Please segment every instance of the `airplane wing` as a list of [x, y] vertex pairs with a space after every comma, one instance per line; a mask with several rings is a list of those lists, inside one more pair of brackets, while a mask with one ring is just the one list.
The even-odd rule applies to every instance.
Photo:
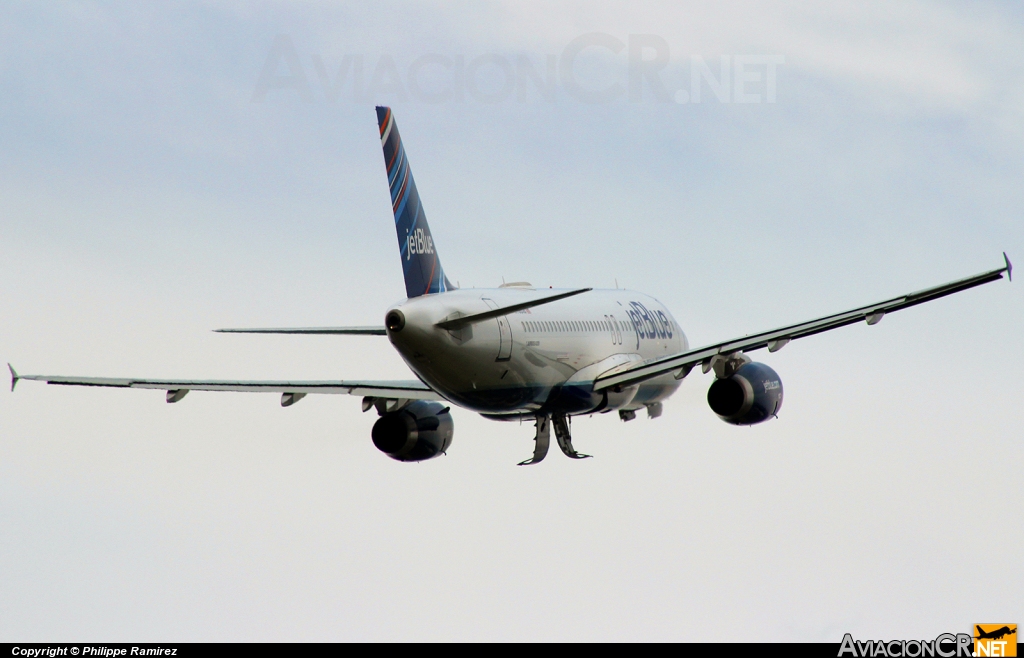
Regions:
[[12, 378], [12, 391], [19, 380], [41, 381], [54, 385], [86, 386], [167, 390], [167, 402], [178, 402], [189, 390], [249, 392], [277, 392], [283, 394], [282, 405], [288, 406], [308, 394], [343, 394], [381, 399], [444, 400], [442, 396], [419, 380], [383, 381], [349, 380], [306, 381], [300, 380], [223, 380], [78, 377], [39, 375], [19, 375], [8, 363]]
[[348, 327], [316, 327], [294, 328], [226, 328], [213, 330], [214, 332], [221, 333], [279, 334], [322, 335], [386, 335], [386, 329], [382, 326], [352, 326]]
[[696, 364], [701, 364], [705, 373], [710, 369], [714, 358], [719, 355], [726, 356], [740, 352], [749, 352], [766, 347], [773, 353], [792, 340], [812, 335], [865, 320], [869, 326], [877, 324], [885, 314], [906, 308], [1000, 279], [1004, 272], [1012, 281], [1012, 265], [1004, 252], [1004, 267], [938, 286], [844, 312], [732, 340], [726, 341], [678, 354], [636, 363], [623, 370], [618, 370], [595, 379], [594, 390], [598, 391], [610, 388], [632, 385], [671, 372], [678, 372], [677, 377], [682, 379]]

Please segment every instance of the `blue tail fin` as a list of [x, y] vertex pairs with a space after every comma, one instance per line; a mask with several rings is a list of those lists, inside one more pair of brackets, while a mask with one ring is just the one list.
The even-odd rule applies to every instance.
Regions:
[[391, 196], [408, 298], [450, 290], [454, 288], [445, 275], [425, 216], [402, 142], [390, 108], [378, 106], [376, 110]]

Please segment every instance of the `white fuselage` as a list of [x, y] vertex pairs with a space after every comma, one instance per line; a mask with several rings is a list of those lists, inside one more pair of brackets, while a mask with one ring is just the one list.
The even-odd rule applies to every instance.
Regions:
[[435, 326], [438, 322], [520, 303], [536, 297], [538, 292], [529, 288], [505, 287], [496, 289], [463, 289], [413, 298], [391, 307], [402, 311], [406, 325], [399, 331], [388, 330], [389, 338], [409, 367], [427, 384], [458, 405], [486, 414], [513, 416], [541, 411], [571, 415], [619, 409], [635, 410], [668, 398], [681, 383], [670, 374], [618, 391], [593, 393], [594, 378], [624, 365], [687, 350], [687, 339], [666, 308], [654, 298], [628, 290], [596, 290], [448, 331]]

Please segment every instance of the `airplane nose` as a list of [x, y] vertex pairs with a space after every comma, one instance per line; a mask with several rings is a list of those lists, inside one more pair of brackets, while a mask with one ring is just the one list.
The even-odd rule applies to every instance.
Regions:
[[393, 309], [387, 313], [385, 319], [385, 324], [388, 330], [395, 333], [400, 332], [405, 326], [406, 321], [405, 316], [399, 309]]

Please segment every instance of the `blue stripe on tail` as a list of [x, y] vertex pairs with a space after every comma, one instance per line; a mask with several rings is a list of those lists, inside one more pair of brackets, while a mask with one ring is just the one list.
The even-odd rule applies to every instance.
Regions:
[[450, 290], [454, 288], [445, 275], [425, 216], [401, 139], [390, 108], [378, 106], [376, 110], [388, 180], [408, 298]]

